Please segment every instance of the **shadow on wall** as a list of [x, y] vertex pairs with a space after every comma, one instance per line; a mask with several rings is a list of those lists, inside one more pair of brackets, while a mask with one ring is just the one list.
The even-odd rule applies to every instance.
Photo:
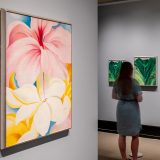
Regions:
[[24, 150], [35, 147], [42, 144], [55, 140], [61, 138], [65, 137], [69, 134], [69, 130], [67, 130], [57, 133], [44, 137], [34, 140], [27, 142], [11, 147], [1, 150], [1, 155], [2, 157], [10, 155]]
[[144, 91], [152, 91], [150, 92], [154, 91], [153, 92], [157, 90], [157, 86], [141, 86], [143, 92]]

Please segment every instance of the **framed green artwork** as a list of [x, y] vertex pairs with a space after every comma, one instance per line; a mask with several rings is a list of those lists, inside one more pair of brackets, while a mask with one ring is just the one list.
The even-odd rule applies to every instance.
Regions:
[[108, 67], [108, 82], [110, 83], [114, 83], [117, 78], [119, 75], [120, 70], [121, 66], [124, 61], [125, 60], [109, 60]]
[[135, 57], [134, 60], [134, 77], [138, 82], [140, 86], [157, 86], [157, 62], [158, 58], [156, 57]]

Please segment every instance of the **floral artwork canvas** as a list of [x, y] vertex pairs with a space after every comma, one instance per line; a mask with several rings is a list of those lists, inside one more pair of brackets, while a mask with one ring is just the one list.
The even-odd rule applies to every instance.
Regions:
[[134, 78], [138, 81], [139, 85], [144, 86], [157, 86], [157, 57], [135, 57], [134, 62]]
[[10, 147], [25, 142], [56, 133], [71, 128], [72, 94], [72, 73], [71, 50], [71, 25], [66, 23], [29, 16], [11, 12], [6, 12], [6, 29], [7, 33], [6, 38], [6, 147]]
[[108, 75], [108, 79], [109, 83], [111, 83], [115, 82], [115, 81], [118, 77], [120, 70], [122, 64], [124, 60], [109, 60], [109, 64]]

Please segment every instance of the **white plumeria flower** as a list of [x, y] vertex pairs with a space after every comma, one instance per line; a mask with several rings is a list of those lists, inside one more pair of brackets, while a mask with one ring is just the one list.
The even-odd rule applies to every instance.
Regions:
[[12, 108], [19, 108], [19, 109], [16, 114], [15, 124], [16, 123], [17, 124], [22, 121], [26, 120], [32, 116], [34, 115], [33, 119], [33, 123], [30, 131], [26, 133], [19, 139], [18, 143], [19, 143], [30, 140], [35, 138], [37, 138], [39, 133], [41, 136], [45, 136], [49, 129], [50, 125], [50, 121], [54, 121], [57, 125], [58, 124], [62, 123], [68, 116], [71, 110], [71, 104], [69, 96], [65, 96], [63, 102], [62, 102], [61, 98], [64, 94], [66, 88], [65, 84], [62, 80], [58, 79], [52, 79], [45, 87], [45, 85], [38, 88], [37, 89], [34, 85], [28, 84], [26, 84], [19, 88], [14, 90], [7, 88], [7, 104]]

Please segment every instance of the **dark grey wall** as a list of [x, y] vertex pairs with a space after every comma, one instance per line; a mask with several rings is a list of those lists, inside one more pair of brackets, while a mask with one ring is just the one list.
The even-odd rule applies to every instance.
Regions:
[[156, 91], [143, 91], [144, 101], [140, 104], [141, 110], [142, 123], [146, 125], [160, 126], [160, 121], [159, 117], [160, 109], [160, 0], [142, 0], [142, 1], [132, 2], [99, 7], [99, 42], [98, 68], [98, 73], [99, 81], [98, 79], [99, 92], [98, 90], [99, 96], [98, 95], [99, 101], [99, 119], [102, 120], [116, 121], [116, 101], [111, 99], [111, 94], [112, 88], [108, 84], [108, 71], [107, 64], [109, 59], [125, 59], [133, 63], [134, 56], [158, 56], [158, 87]]
[[30, 0], [0, 0], [0, 8], [6, 8], [20, 12], [24, 12], [35, 15], [58, 20], [68, 22], [72, 24], [72, 42], [73, 40], [72, 46], [73, 78], [73, 95], [72, 100], [73, 114], [73, 125], [70, 131], [69, 136], [26, 150], [1, 159], [6, 160], [97, 160], [97, 119], [98, 115], [97, 106], [97, 95], [98, 91], [97, 82], [97, 0]]

